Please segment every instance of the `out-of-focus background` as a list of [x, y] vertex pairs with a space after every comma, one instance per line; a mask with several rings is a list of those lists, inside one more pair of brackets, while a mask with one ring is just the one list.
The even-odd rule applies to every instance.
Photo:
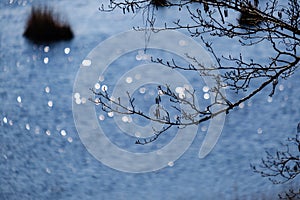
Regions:
[[[268, 97], [269, 91], [260, 94], [228, 115], [221, 137], [212, 152], [204, 159], [198, 159], [198, 151], [206, 132], [208, 123], [200, 125], [196, 139], [186, 153], [171, 166], [154, 172], [138, 174], [120, 172], [105, 166], [89, 154], [79, 139], [72, 117], [73, 83], [81, 63], [88, 53], [101, 42], [115, 34], [128, 30], [137, 25], [143, 26], [142, 13], [124, 15], [121, 11], [109, 12], [100, 12], [99, 8], [103, 2], [95, 0], [81, 1], [46, 1], [5, 0], [0, 3], [0, 193], [0, 199], [157, 199], [275, 199], [278, 193], [287, 189], [291, 185], [274, 185], [251, 170], [250, 163], [258, 163], [264, 155], [265, 150], [275, 151], [286, 138], [294, 136], [299, 118], [300, 80], [296, 73], [285, 81], [280, 82], [272, 99]], [[22, 36], [27, 18], [30, 13], [32, 5], [45, 5], [51, 7], [70, 23], [75, 35], [74, 40], [45, 45], [37, 45], [30, 42]], [[172, 10], [164, 9], [157, 12], [166, 19], [173, 19]], [[220, 51], [235, 52], [234, 46], [219, 43]], [[261, 56], [267, 49], [260, 47], [250, 56]], [[135, 145], [133, 140], [127, 141], [125, 145]], [[111, 76], [120, 72], [112, 71]]]

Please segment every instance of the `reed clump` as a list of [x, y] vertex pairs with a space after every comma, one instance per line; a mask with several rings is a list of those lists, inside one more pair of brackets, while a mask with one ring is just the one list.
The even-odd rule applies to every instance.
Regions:
[[53, 10], [47, 7], [33, 7], [26, 23], [26, 27], [23, 36], [36, 43], [54, 42], [64, 40], [71, 40], [74, 36], [73, 32], [69, 24], [61, 20], [58, 14], [54, 13]]

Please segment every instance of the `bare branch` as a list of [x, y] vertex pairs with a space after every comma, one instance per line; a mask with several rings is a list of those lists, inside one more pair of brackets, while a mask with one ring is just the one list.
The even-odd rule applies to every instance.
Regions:
[[[127, 92], [128, 100], [124, 103], [118, 99], [114, 99], [106, 92], [100, 92], [92, 91], [96, 98], [90, 100], [101, 106], [104, 112], [114, 112], [126, 115], [136, 115], [143, 118], [164, 125], [161, 130], [153, 130], [153, 137], [143, 141], [138, 139], [136, 144], [146, 144], [154, 141], [163, 133], [173, 127], [182, 127], [199, 124], [212, 118], [222, 113], [227, 113], [253, 97], [266, 88], [270, 88], [269, 96], [273, 96], [279, 82], [291, 76], [298, 69], [300, 58], [299, 52], [300, 40], [300, 2], [296, 0], [267, 0], [265, 4], [259, 4], [259, 0], [224, 0], [220, 1], [212, 0], [186, 0], [176, 1], [142, 0], [111, 0], [109, 5], [102, 5], [100, 10], [109, 12], [119, 8], [125, 13], [142, 11], [144, 19], [144, 27], [134, 27], [139, 31], [145, 31], [146, 41], [151, 39], [151, 31], [155, 32], [167, 30], [186, 30], [193, 37], [200, 37], [203, 45], [215, 60], [216, 66], [205, 66], [193, 56], [186, 54], [186, 58], [190, 61], [188, 65], [179, 65], [175, 58], [168, 61], [164, 58], [151, 58], [151, 61], [166, 66], [175, 70], [182, 70], [195, 73], [202, 77], [211, 77], [216, 83], [215, 87], [209, 90], [214, 101], [203, 108], [199, 108], [194, 104], [197, 97], [196, 91], [184, 90], [184, 96], [178, 94], [168, 86], [159, 86], [158, 94], [155, 98], [156, 110], [153, 116], [142, 112], [135, 103], [135, 98]], [[254, 48], [258, 45], [264, 45], [268, 46], [269, 57], [255, 57], [241, 54], [237, 55], [220, 55], [212, 42], [214, 38], [222, 38], [225, 42], [234, 42], [244, 48]], [[156, 19], [156, 12], [164, 6], [170, 8], [178, 8], [178, 19], [172, 24], [165, 23], [165, 27], [155, 28], [156, 21], [161, 19]], [[226, 88], [238, 93], [243, 92], [244, 96], [238, 99], [232, 100], [225, 97], [221, 91]], [[189, 14], [189, 22], [181, 20], [181, 14]], [[235, 19], [228, 17], [239, 12], [239, 18]], [[277, 156], [289, 157], [288, 150], [284, 153]], [[288, 179], [290, 174], [278, 174]], [[212, 109], [222, 104], [222, 109]], [[264, 162], [265, 166], [270, 166], [269, 162]], [[186, 109], [182, 109], [180, 105], [184, 105]], [[216, 71], [220, 72], [220, 75], [216, 75]], [[171, 105], [169, 109], [164, 105]], [[274, 160], [277, 157], [269, 157]]]

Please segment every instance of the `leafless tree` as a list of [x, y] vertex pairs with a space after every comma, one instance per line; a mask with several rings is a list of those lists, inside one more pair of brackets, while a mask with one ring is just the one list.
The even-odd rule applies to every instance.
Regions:
[[[213, 103], [201, 109], [194, 104], [196, 96], [195, 91], [186, 89], [185, 93], [190, 96], [189, 100], [180, 96], [167, 85], [158, 87], [158, 94], [155, 100], [157, 107], [154, 117], [144, 113], [135, 104], [135, 97], [128, 93], [128, 102], [121, 102], [116, 98], [112, 98], [108, 91], [93, 91], [96, 98], [91, 100], [100, 105], [105, 112], [116, 112], [126, 115], [136, 115], [165, 125], [161, 130], [153, 130], [153, 137], [142, 141], [137, 139], [136, 144], [146, 144], [155, 140], [163, 133], [171, 127], [184, 127], [201, 123], [210, 119], [222, 113], [227, 113], [246, 101], [250, 99], [266, 88], [269, 89], [269, 96], [273, 96], [279, 82], [291, 76], [299, 66], [300, 57], [299, 52], [300, 48], [300, 2], [296, 0], [267, 0], [262, 2], [245, 0], [171, 0], [160, 2], [156, 0], [110, 0], [110, 4], [101, 6], [100, 11], [111, 12], [117, 9], [123, 10], [124, 14], [142, 12], [145, 20], [143, 27], [133, 27], [138, 31], [151, 31], [155, 32], [167, 30], [179, 30], [188, 31], [191, 37], [199, 37], [208, 51], [215, 60], [215, 66], [203, 66], [200, 61], [190, 55], [186, 55], [192, 64], [184, 66], [178, 63], [176, 59], [168, 60], [161, 58], [152, 58], [152, 62], [159, 63], [174, 69], [194, 72], [202, 76], [208, 76], [214, 79], [217, 85], [209, 90], [214, 99]], [[243, 48], [250, 49], [262, 44], [268, 46], [270, 54], [267, 58], [256, 55], [220, 55], [213, 42], [216, 38], [239, 45]], [[157, 21], [162, 19], [157, 19], [156, 14], [159, 10], [169, 8], [176, 10], [173, 16], [178, 16], [177, 20], [170, 24], [166, 22], [162, 28], [155, 27]], [[221, 91], [224, 87], [237, 93], [243, 93], [243, 97], [232, 99], [225, 97]], [[292, 158], [287, 149], [274, 157], [270, 154], [268, 160], [278, 160], [283, 161], [288, 158]], [[280, 174], [288, 178], [296, 175], [293, 171], [294, 166], [289, 166], [288, 174]], [[193, 112], [186, 112], [179, 107], [183, 104], [188, 106]], [[183, 20], [179, 16], [189, 14], [189, 21]], [[274, 163], [264, 161], [265, 166], [271, 168]], [[167, 109], [164, 105], [172, 103], [171, 110]], [[236, 16], [237, 12], [240, 17], [234, 18], [229, 16]], [[294, 142], [300, 141], [294, 137]], [[216, 75], [216, 71], [220, 72], [220, 75]], [[282, 164], [278, 163], [274, 164], [278, 166]]]
[[[294, 180], [300, 173], [300, 122], [297, 128], [297, 134], [293, 137], [288, 139], [286, 143], [282, 145], [282, 149], [277, 150], [274, 154], [270, 153], [271, 152], [266, 151], [266, 158], [262, 158], [260, 165], [256, 165], [250, 164], [254, 172], [261, 174], [262, 177], [266, 177], [275, 184], [280, 184], [290, 182]], [[300, 188], [297, 189], [290, 189], [286, 192], [282, 194], [278, 194], [281, 199], [300, 199]]]
[[279, 194], [279, 199], [291, 200], [295, 200], [300, 199], [300, 188], [299, 190], [289, 189], [288, 191], [281, 194]]
[[[253, 170], [258, 173], [259, 173], [264, 177], [268, 177], [273, 183], [277, 184], [281, 183], [285, 183], [293, 179], [300, 174], [300, 157], [299, 150], [295, 151], [294, 147], [299, 147], [300, 145], [300, 137], [298, 134], [295, 138], [290, 138], [287, 140], [291, 143], [287, 144], [283, 144], [284, 149], [280, 150], [277, 150], [275, 154], [274, 155], [267, 151], [266, 154], [267, 154], [266, 158], [263, 158], [262, 161], [261, 165], [258, 166], [252, 165]], [[290, 149], [293, 148], [293, 150]]]

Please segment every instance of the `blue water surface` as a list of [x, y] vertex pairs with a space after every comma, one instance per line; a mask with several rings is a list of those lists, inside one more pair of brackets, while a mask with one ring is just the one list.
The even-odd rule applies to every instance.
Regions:
[[[73, 84], [80, 65], [89, 52], [101, 42], [113, 35], [130, 29], [136, 25], [143, 25], [142, 13], [125, 15], [120, 11], [105, 13], [98, 11], [101, 1], [57, 1], [46, 1], [49, 5], [62, 14], [70, 23], [74, 31], [75, 37], [72, 41], [63, 42], [47, 45], [35, 45], [22, 37], [26, 20], [32, 6], [45, 1], [7, 1], [0, 2], [0, 153], [0, 199], [145, 199], [275, 199], [278, 193], [286, 189], [290, 185], [275, 185], [251, 170], [250, 163], [258, 163], [263, 156], [266, 149], [276, 150], [287, 137], [294, 137], [300, 117], [299, 101], [300, 97], [300, 82], [298, 70], [288, 80], [281, 80], [272, 99], [267, 97], [272, 88], [268, 88], [248, 102], [238, 108], [227, 116], [222, 134], [216, 146], [210, 154], [202, 160], [198, 158], [199, 148], [203, 140], [208, 123], [200, 124], [198, 133], [193, 143], [183, 156], [175, 162], [173, 166], [164, 168], [158, 171], [138, 174], [126, 173], [107, 167], [90, 155], [82, 143], [76, 130], [72, 114]], [[216, 45], [224, 54], [242, 51], [233, 46], [216, 41]], [[260, 58], [268, 55], [268, 49], [261, 46], [250, 52], [242, 52], [251, 56]], [[121, 140], [115, 139], [120, 146], [134, 145], [135, 139], [131, 138], [123, 144]], [[163, 17], [172, 15], [172, 11], [165, 10], [160, 13]], [[111, 80], [119, 73], [117, 69], [111, 72]], [[235, 94], [229, 91], [228, 96], [233, 99]], [[299, 178], [291, 184], [297, 185]]]

